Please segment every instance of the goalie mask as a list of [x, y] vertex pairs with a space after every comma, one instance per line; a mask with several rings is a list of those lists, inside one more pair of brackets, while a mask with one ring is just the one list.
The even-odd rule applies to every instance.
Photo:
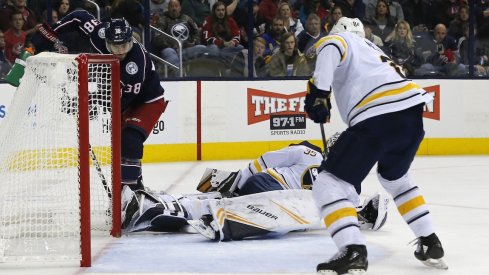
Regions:
[[132, 29], [129, 23], [123, 18], [114, 18], [107, 22], [105, 28], [105, 38], [107, 50], [111, 53], [115, 55], [124, 55], [128, 53], [131, 49], [133, 45]]
[[356, 34], [365, 39], [365, 35], [363, 23], [357, 18], [355, 18], [341, 17], [335, 24], [332, 28], [330, 34], [334, 34], [342, 32], [351, 32]]

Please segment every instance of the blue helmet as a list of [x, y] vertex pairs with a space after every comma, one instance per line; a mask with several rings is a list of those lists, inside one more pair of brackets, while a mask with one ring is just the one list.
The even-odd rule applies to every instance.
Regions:
[[132, 29], [129, 23], [123, 18], [114, 18], [106, 23], [105, 30], [105, 34], [106, 42], [110, 44], [123, 44], [132, 41]]

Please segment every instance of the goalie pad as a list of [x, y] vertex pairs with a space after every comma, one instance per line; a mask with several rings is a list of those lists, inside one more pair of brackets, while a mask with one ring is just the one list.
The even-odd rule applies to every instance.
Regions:
[[216, 191], [220, 192], [224, 197], [230, 197], [234, 196], [234, 191], [236, 190], [237, 184], [240, 178], [241, 172], [240, 170], [233, 172], [215, 169], [210, 168], [206, 168], [206, 169], [197, 187], [197, 190], [204, 193]]
[[[143, 231], [174, 232], [178, 231], [187, 224], [188, 213], [185, 209], [174, 196], [167, 194], [158, 194], [142, 190], [131, 191], [129, 187], [125, 186], [123, 194], [123, 207], [122, 226], [124, 233]], [[129, 192], [134, 194], [129, 198]]]
[[237, 240], [249, 237], [272, 234], [284, 234], [291, 231], [298, 230], [302, 230], [320, 227], [318, 212], [313, 200], [311, 191], [307, 190], [281, 190], [255, 194], [232, 198], [224, 198], [220, 200], [209, 201], [209, 205], [211, 214], [204, 217], [197, 221], [189, 221], [189, 223], [197, 231], [207, 238], [217, 240]]

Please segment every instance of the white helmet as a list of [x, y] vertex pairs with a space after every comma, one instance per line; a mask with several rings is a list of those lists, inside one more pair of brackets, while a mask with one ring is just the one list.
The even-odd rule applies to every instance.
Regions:
[[341, 17], [335, 24], [332, 28], [330, 34], [334, 34], [342, 32], [351, 32], [356, 34], [363, 38], [365, 37], [365, 34], [363, 25], [361, 21], [357, 18], [355, 18]]

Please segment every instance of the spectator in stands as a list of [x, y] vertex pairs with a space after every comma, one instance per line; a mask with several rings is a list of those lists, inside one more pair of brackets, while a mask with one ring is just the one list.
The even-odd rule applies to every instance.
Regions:
[[239, 0], [220, 0], [223, 1], [226, 6], [226, 12], [228, 16], [233, 16], [233, 18], [236, 14], [235, 15], [235, 11], [237, 14], [240, 9], [238, 8]]
[[[58, 13], [58, 17], [61, 18], [62, 18], [71, 11], [71, 7], [70, 2], [69, 0], [60, 0], [55, 4], [53, 9], [57, 11]], [[55, 20], [54, 22], [56, 22]]]
[[421, 65], [421, 61], [419, 57], [415, 54], [415, 50], [414, 41], [411, 29], [409, 24], [406, 20], [402, 20], [397, 23], [395, 28], [393, 32], [387, 36], [386, 41], [385, 50], [386, 52], [396, 64], [402, 66], [407, 75], [411, 75], [414, 73], [414, 69]]
[[[238, 25], [240, 29], [241, 37], [241, 43], [244, 47], [248, 47], [248, 25], [249, 19], [247, 6], [243, 8], [239, 7], [236, 11], [233, 16]], [[259, 9], [258, 0], [252, 0], [253, 33], [253, 37], [261, 36], [266, 30], [267, 24], [266, 19], [259, 14]]]
[[458, 52], [457, 43], [453, 37], [447, 35], [447, 30], [444, 24], [436, 25], [432, 36], [431, 43], [427, 57], [424, 61], [425, 63], [420, 66], [420, 68], [415, 70], [415, 75], [424, 76], [434, 76], [438, 75], [457, 76], [461, 76], [465, 74], [465, 66], [462, 64], [457, 56]]
[[341, 7], [342, 12], [343, 16], [351, 18], [360, 18], [358, 19], [364, 18], [365, 12], [365, 6], [362, 0], [334, 0], [335, 6], [337, 6]]
[[[253, 44], [253, 59], [254, 63], [253, 70], [253, 77], [267, 77], [266, 64], [263, 56], [265, 49], [266, 45], [266, 41], [261, 37], [255, 37]], [[248, 60], [248, 49], [244, 49], [236, 55], [233, 59], [230, 66], [231, 70], [230, 76], [243, 76], [247, 77], [249, 75]]]
[[[488, 59], [488, 54], [487, 54], [489, 46], [482, 41], [476, 38], [475, 43], [475, 54], [473, 58], [474, 68], [474, 72], [476, 76], [487, 76], [489, 73], [488, 69], [489, 64]], [[460, 59], [460, 63], [465, 65], [467, 73], [469, 70], [469, 49], [468, 45], [469, 33], [469, 27], [466, 23], [463, 28], [464, 35], [459, 39], [458, 44]], [[473, 30], [477, 33], [477, 29]]]
[[182, 3], [182, 13], [186, 14], [194, 19], [194, 20], [199, 27], [203, 27], [202, 26], [204, 22], [205, 18], [211, 14], [211, 10], [210, 1], [208, 0], [184, 0]]
[[273, 19], [277, 16], [278, 10], [278, 6], [281, 1], [279, 0], [261, 0], [259, 4], [259, 14], [263, 17], [264, 17], [268, 24], [272, 24]]
[[378, 36], [372, 33], [372, 30], [370, 26], [365, 24], [364, 26], [365, 38], [373, 43], [380, 48], [383, 48], [384, 44], [381, 38]]
[[36, 32], [39, 26], [35, 12], [30, 9], [26, 7], [26, 0], [12, 0], [10, 5], [5, 6], [0, 12], [0, 26], [1, 30], [5, 32], [10, 26], [10, 16], [12, 13], [20, 11], [22, 15], [23, 21], [24, 19], [23, 30], [28, 34]]
[[280, 50], [276, 53], [270, 58], [270, 62], [267, 64], [269, 75], [273, 77], [284, 76], [310, 76], [312, 73], [312, 71], [305, 56], [298, 51], [297, 46], [297, 39], [293, 33], [287, 32], [282, 37], [280, 46]]
[[[389, 13], [392, 18], [393, 18], [394, 22], [398, 22], [402, 20], [404, 20], [404, 14], [403, 9], [399, 1], [395, 0], [389, 0], [388, 4], [389, 6]], [[364, 20], [368, 21], [372, 21], [375, 17], [376, 9], [378, 0], [365, 0], [365, 4], [366, 6], [365, 11], [365, 15]]]
[[[183, 49], [182, 54], [183, 61], [189, 60], [207, 52], [207, 47], [200, 44], [200, 39], [197, 25], [191, 17], [182, 13], [181, 12], [180, 0], [170, 0], [168, 6], [168, 11], [164, 12], [156, 24], [155, 27], [172, 36], [180, 41]], [[161, 53], [162, 58], [178, 67], [179, 65], [179, 48], [177, 42], [163, 35], [156, 34], [156, 35], [152, 42], [157, 53]]]
[[59, 17], [58, 18], [58, 13], [56, 9], [52, 9], [51, 12], [51, 16], [52, 17], [48, 18], [48, 10], [44, 10], [42, 13], [41, 18], [42, 22], [51, 22], [51, 24], [52, 24], [58, 21]]
[[301, 32], [297, 37], [298, 43], [298, 48], [301, 53], [305, 53], [309, 57], [309, 52], [310, 48], [314, 52], [310, 54], [315, 54], [314, 44], [317, 40], [326, 35], [323, 31], [321, 33], [320, 18], [316, 13], [311, 13], [308, 17], [306, 23], [306, 29]]
[[343, 15], [342, 10], [340, 6], [335, 6], [333, 7], [332, 7], [331, 11], [324, 22], [322, 22], [322, 28], [326, 34], [330, 34], [328, 33], [332, 30], [331, 29], [338, 20], [339, 18], [343, 17]]
[[432, 15], [434, 22], [443, 24], [448, 27], [451, 21], [455, 19], [461, 6], [464, 4], [464, 0], [440, 0], [438, 1], [433, 1], [432, 11]]
[[141, 34], [144, 27], [143, 7], [138, 0], [114, 0], [111, 6], [111, 11], [110, 18], [125, 18], [136, 32]]
[[225, 61], [230, 62], [235, 55], [243, 49], [243, 47], [240, 43], [240, 30], [235, 20], [226, 14], [226, 6], [222, 1], [217, 1], [214, 5], [212, 9], [211, 15], [207, 17], [202, 26], [202, 40], [203, 44], [210, 46], [209, 48], [211, 56], [218, 54]]
[[5, 52], [5, 46], [6, 46], [5, 42], [5, 38], [4, 34], [0, 29], [0, 79], [4, 79], [8, 72], [10, 71], [11, 67], [11, 63], [6, 59]]
[[485, 0], [476, 0], [476, 16], [478, 31], [478, 38], [483, 39], [489, 39], [489, 1]]
[[284, 20], [280, 17], [275, 17], [272, 22], [272, 25], [269, 31], [263, 34], [262, 36], [266, 42], [266, 47], [264, 55], [265, 60], [268, 62], [270, 57], [275, 53], [279, 51], [280, 46], [280, 42], [282, 39], [283, 34], [287, 32], [286, 31], [284, 27]]
[[24, 21], [23, 16], [21, 11], [16, 11], [10, 14], [10, 28], [4, 33], [5, 39], [5, 52], [7, 60], [12, 64], [16, 61], [15, 60], [23, 49], [25, 45], [26, 36], [26, 32], [22, 29], [25, 22]]
[[326, 20], [326, 18], [329, 14], [329, 9], [334, 5], [332, 1], [316, 0], [304, 0], [302, 5], [298, 8], [299, 12], [299, 18], [301, 22], [304, 26], [305, 25], [309, 14], [313, 13], [319, 16], [319, 17], [321, 21]]
[[151, 0], [149, 4], [150, 4], [150, 12], [151, 22], [155, 24], [158, 20], [163, 14], [165, 12], [168, 10], [169, 0]]
[[457, 15], [456, 13], [455, 19], [451, 21], [448, 30], [448, 35], [452, 36], [453, 37], [457, 40], [459, 40], [463, 35], [464, 37], [464, 33], [463, 29], [464, 25], [468, 25], [469, 15], [469, 9], [468, 5], [461, 5], [459, 9]]
[[390, 16], [390, 12], [389, 7], [387, 0], [378, 0], [376, 7], [375, 15], [372, 20], [366, 22], [366, 25], [370, 25], [373, 34], [377, 35], [381, 38], [384, 43], [386, 38], [394, 29], [395, 25], [394, 19]]
[[302, 24], [299, 19], [294, 19], [292, 16], [291, 8], [288, 2], [283, 2], [279, 4], [278, 13], [277, 17], [278, 16], [282, 17], [284, 20], [284, 27], [286, 28], [287, 32], [292, 32], [296, 36], [301, 32], [305, 29], [304, 28]]

